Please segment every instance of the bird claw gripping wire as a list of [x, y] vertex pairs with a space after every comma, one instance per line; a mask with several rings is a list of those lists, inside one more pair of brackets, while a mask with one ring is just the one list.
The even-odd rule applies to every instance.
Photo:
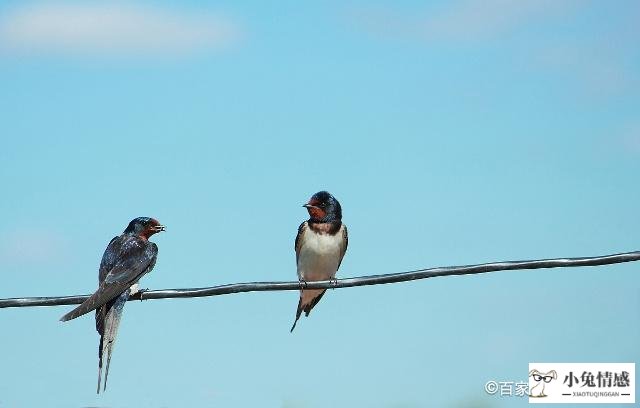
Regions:
[[140, 301], [143, 301], [143, 294], [151, 289], [147, 288], [143, 288], [145, 289], [139, 289], [138, 294], [137, 292], [138, 297], [139, 295]]
[[303, 279], [299, 279], [300, 290], [306, 289], [308, 285], [306, 281]]
[[143, 301], [143, 295], [146, 291], [147, 292], [151, 290], [148, 288], [142, 289], [138, 287], [137, 289], [136, 287], [134, 292], [133, 289], [129, 296], [130, 301], [131, 300], [138, 300]]

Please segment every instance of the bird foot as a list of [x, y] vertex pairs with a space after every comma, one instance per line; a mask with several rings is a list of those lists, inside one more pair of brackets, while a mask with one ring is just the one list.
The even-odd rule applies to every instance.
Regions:
[[137, 295], [140, 291], [139, 285], [137, 282], [130, 287], [129, 296]]
[[144, 292], [149, 291], [148, 287], [145, 289], [141, 289], [137, 283], [130, 287], [130, 290], [129, 299], [134, 299], [142, 301], [142, 296]]
[[307, 287], [307, 282], [303, 279], [299, 279], [300, 290], [306, 289]]
[[337, 286], [338, 282], [337, 278], [333, 277], [334, 278], [330, 278], [329, 280], [334, 290]]
[[144, 288], [146, 289], [139, 289], [138, 293], [136, 294], [139, 296], [140, 300], [141, 301], [145, 300], [142, 297], [143, 293], [147, 292], [148, 290], [149, 292], [149, 288]]

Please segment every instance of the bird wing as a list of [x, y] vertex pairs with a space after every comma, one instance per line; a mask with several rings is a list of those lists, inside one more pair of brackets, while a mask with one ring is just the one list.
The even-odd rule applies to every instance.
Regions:
[[128, 288], [139, 280], [143, 275], [151, 270], [155, 264], [158, 248], [154, 243], [144, 240], [138, 237], [131, 236], [124, 242], [118, 255], [115, 264], [109, 271], [101, 282], [97, 291], [75, 309], [63, 316], [60, 320], [67, 321], [76, 318], [89, 312], [105, 304], [121, 294]]
[[338, 263], [338, 270], [340, 266], [346, 252], [348, 244], [348, 233], [347, 228], [345, 224], [342, 224], [342, 235], [343, 239], [341, 248], [340, 259]]
[[121, 255], [124, 245], [130, 238], [130, 236], [122, 235], [112, 238], [104, 252], [100, 265], [99, 270], [99, 283], [103, 281], [108, 273], [117, 263], [118, 259]]
[[306, 220], [304, 222], [300, 224], [297, 235], [296, 235], [294, 248], [296, 253], [296, 265], [298, 262], [299, 256], [302, 245], [302, 238], [304, 234], [308, 228], [308, 224]]

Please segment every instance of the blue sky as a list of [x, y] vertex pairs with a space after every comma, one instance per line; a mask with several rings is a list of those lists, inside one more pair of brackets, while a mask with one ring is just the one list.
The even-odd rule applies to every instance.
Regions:
[[[301, 205], [317, 190], [328, 189], [341, 201], [351, 240], [339, 277], [404, 271], [425, 267], [553, 257], [599, 255], [640, 249], [637, 177], [640, 171], [640, 52], [637, 46], [639, 6], [636, 2], [466, 0], [456, 2], [378, 1], [278, 2], [3, 2], [0, 6], [0, 178], [3, 182], [0, 231], [1, 297], [83, 294], [95, 290], [99, 260], [106, 245], [134, 216], [156, 216], [168, 231], [153, 238], [160, 248], [157, 268], [140, 283], [145, 288], [196, 287], [246, 281], [294, 280], [296, 276], [293, 242], [298, 224], [307, 216]], [[631, 362], [639, 359], [640, 280], [635, 263], [605, 267], [508, 272], [330, 291], [312, 314], [288, 334], [298, 300], [295, 292], [254, 293], [208, 298], [128, 303], [113, 358], [107, 394], [95, 396], [98, 339], [91, 315], [63, 324], [57, 319], [72, 307], [1, 309], [0, 407], [172, 407], [195, 406], [312, 408], [361, 406], [387, 408], [523, 406], [526, 399], [487, 396], [482, 388], [487, 380], [526, 380], [529, 362]]]

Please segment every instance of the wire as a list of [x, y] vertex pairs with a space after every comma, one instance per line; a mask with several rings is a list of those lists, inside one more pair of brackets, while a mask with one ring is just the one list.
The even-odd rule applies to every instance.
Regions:
[[[403, 282], [436, 277], [479, 274], [497, 271], [538, 269], [568, 267], [597, 266], [637, 261], [640, 261], [640, 251], [591, 257], [499, 262], [464, 266], [439, 267], [406, 272], [358, 277], [329, 281], [303, 282], [260, 282], [240, 283], [202, 288], [172, 289], [156, 290], [144, 290], [133, 295], [129, 300], [144, 300], [174, 298], [188, 298], [214, 296], [237, 293], [261, 291], [281, 291], [305, 289], [319, 289], [342, 288]], [[0, 308], [19, 307], [50, 306], [80, 304], [90, 296], [86, 295], [77, 295], [60, 297], [32, 297], [0, 299]]]

